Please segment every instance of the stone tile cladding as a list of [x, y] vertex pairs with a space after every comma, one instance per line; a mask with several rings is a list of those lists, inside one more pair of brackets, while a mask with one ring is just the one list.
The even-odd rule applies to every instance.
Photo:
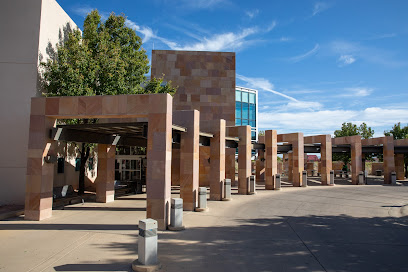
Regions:
[[235, 126], [235, 53], [231, 52], [210, 52], [159, 50], [152, 50], [152, 60], [151, 77], [163, 77], [167, 81], [172, 81], [174, 86], [179, 86], [174, 98], [173, 110], [191, 110], [195, 109], [200, 111], [200, 121], [206, 121], [220, 119], [226, 120], [226, 126]]
[[321, 176], [321, 181], [322, 185], [328, 185], [330, 180], [330, 172], [332, 169], [332, 144], [331, 135], [318, 135], [314, 136], [310, 136], [304, 137], [304, 144], [309, 144], [320, 143], [321, 145], [321, 172], [320, 170]]

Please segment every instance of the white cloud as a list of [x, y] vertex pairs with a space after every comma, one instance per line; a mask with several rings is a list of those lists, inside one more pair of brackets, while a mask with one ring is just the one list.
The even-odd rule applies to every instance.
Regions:
[[355, 60], [358, 56], [358, 58], [372, 63], [379, 64], [390, 67], [397, 67], [406, 66], [408, 63], [400, 60], [396, 59], [395, 54], [396, 52], [365, 46], [358, 43], [349, 42], [347, 41], [338, 40], [330, 43], [329, 47], [331, 51], [334, 55], [341, 55], [339, 56], [347, 55], [352, 56]]
[[265, 32], [269, 32], [275, 28], [277, 24], [276, 20], [275, 22], [274, 20], [273, 22], [269, 24], [267, 28], [266, 27]]
[[313, 55], [318, 51], [320, 47], [319, 44], [316, 44], [314, 47], [314, 48], [307, 52], [301, 55], [295, 56], [290, 58], [289, 60], [296, 63], [297, 62], [301, 61], [306, 58]]
[[250, 88], [258, 89], [266, 91], [288, 99], [290, 101], [285, 105], [281, 108], [285, 110], [292, 109], [318, 109], [322, 107], [322, 106], [319, 102], [301, 101], [295, 98], [274, 90], [274, 85], [264, 78], [249, 78], [242, 75], [236, 74], [236, 77], [240, 80], [244, 81], [248, 84]]
[[327, 3], [323, 2], [318, 2], [314, 4], [312, 16], [318, 15], [317, 14], [322, 12], [330, 7], [331, 6]]
[[76, 14], [84, 17], [94, 9], [95, 8], [92, 8], [88, 6], [80, 6], [78, 7], [72, 8], [72, 11]]
[[355, 62], [357, 60], [351, 55], [341, 55], [338, 60], [340, 66], [344, 66], [349, 65]]
[[194, 8], [201, 9], [205, 9], [210, 8], [225, 2], [224, 0], [182, 0], [183, 4], [189, 7]]
[[378, 133], [390, 128], [397, 122], [408, 123], [408, 109], [392, 109], [376, 107], [374, 108], [367, 108], [363, 110], [327, 110], [303, 111], [277, 112], [273, 110], [259, 113], [259, 127], [262, 129], [277, 129], [278, 133], [295, 132], [295, 131], [304, 132], [308, 134], [318, 134], [333, 133], [335, 130], [340, 128], [343, 122], [350, 122], [358, 124], [364, 122]]
[[[80, 16], [85, 17], [93, 10], [97, 9], [96, 8], [91, 7], [87, 5], [83, 6], [78, 6], [71, 9], [73, 12], [74, 13]], [[109, 13], [105, 12], [98, 11], [100, 15], [102, 20], [106, 20], [109, 16]]]
[[249, 36], [254, 34], [258, 32], [258, 28], [247, 28], [242, 30], [242, 31], [238, 33], [228, 32], [229, 33], [216, 34], [209, 38], [203, 38], [203, 41], [201, 41], [183, 46], [179, 46], [179, 45], [171, 47], [171, 49], [178, 50], [204, 51], [215, 51], [236, 50], [244, 47], [248, 41], [245, 39]]
[[346, 88], [345, 91], [348, 92], [342, 95], [343, 96], [358, 97], [362, 97], [369, 96], [373, 91], [373, 89], [371, 88], [357, 87], [353, 87], [355, 88]]
[[128, 19], [125, 22], [128, 27], [133, 29], [137, 32], [139, 32], [143, 34], [143, 38], [142, 42], [144, 43], [148, 41], [152, 38], [156, 38], [158, 37], [154, 34], [152, 29], [148, 27], [144, 26], [140, 26], [138, 25], [134, 22]]
[[257, 9], [253, 10], [249, 10], [244, 13], [251, 19], [255, 17], [259, 14], [259, 10]]

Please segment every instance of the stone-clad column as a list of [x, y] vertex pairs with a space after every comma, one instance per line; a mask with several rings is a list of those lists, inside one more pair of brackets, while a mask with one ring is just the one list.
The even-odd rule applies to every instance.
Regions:
[[265, 187], [267, 190], [271, 190], [276, 188], [275, 185], [275, 177], [277, 173], [277, 131], [275, 130], [266, 130], [265, 133], [264, 144], [265, 142], [265, 154], [266, 152], [265, 161]]
[[115, 162], [116, 146], [114, 145], [98, 144], [98, 158], [97, 177], [95, 182], [96, 186], [96, 201], [103, 203], [114, 202], [114, 195], [115, 191], [114, 187], [115, 175]]
[[172, 97], [168, 95], [164, 96], [149, 96], [150, 110], [148, 116], [148, 129], [147, 152], [147, 174], [146, 178], [147, 194], [147, 218], [151, 218], [157, 220], [159, 230], [166, 230], [169, 223], [170, 202], [171, 192], [171, 177], [172, 131]]
[[228, 127], [228, 136], [235, 137], [239, 137], [238, 150], [238, 193], [241, 194], [245, 194], [245, 195], [249, 193], [249, 189], [248, 185], [251, 174], [251, 150], [252, 146], [251, 141], [251, 131], [250, 126], [236, 126], [234, 127]]
[[[48, 138], [50, 129], [55, 125], [56, 119], [45, 116], [46, 107], [45, 106], [45, 99], [41, 98], [32, 98], [29, 131], [27, 166], [26, 190], [25, 205], [25, 220], [40, 220], [48, 218], [52, 216], [53, 190], [54, 163], [47, 163], [44, 158], [49, 155], [54, 155], [52, 144], [54, 141]], [[56, 105], [58, 108], [58, 99], [55, 99]]]
[[232, 184], [232, 185], [236, 185], [235, 174], [235, 157], [236, 149], [234, 148], [226, 148], [226, 153], [225, 158], [226, 164], [225, 169], [226, 175], [226, 179], [230, 179]]
[[288, 159], [288, 181], [291, 182], [293, 181], [293, 152], [289, 152], [287, 155]]
[[251, 131], [250, 126], [239, 126], [238, 129], [238, 136], [240, 140], [239, 142], [238, 151], [238, 194], [249, 194], [248, 181], [251, 174]]
[[320, 137], [322, 137], [321, 146], [321, 181], [322, 185], [329, 185], [330, 183], [330, 172], [332, 169], [332, 143], [331, 136], [329, 135], [324, 135]]
[[391, 173], [395, 171], [394, 150], [394, 141], [392, 136], [385, 136], [383, 142], [383, 149], [384, 179], [384, 184], [391, 184]]
[[[265, 150], [261, 149], [259, 149], [257, 150], [258, 154], [258, 157], [256, 161], [256, 181], [265, 181], [265, 161], [264, 163], [265, 157]], [[258, 142], [261, 143], [265, 143], [264, 140], [265, 136], [258, 136]]]
[[357, 185], [359, 184], [359, 174], [362, 170], [362, 150], [361, 137], [357, 136], [352, 136], [354, 137], [350, 145], [351, 147], [351, 158], [352, 180], [352, 184]]
[[303, 133], [295, 133], [295, 140], [291, 141], [293, 154], [292, 152], [293, 160], [293, 176], [292, 183], [293, 181], [293, 186], [297, 187], [302, 186], [302, 180], [301, 182], [302, 173], [304, 169], [304, 140]]
[[405, 179], [404, 166], [404, 154], [395, 154], [394, 158], [395, 162], [395, 168], [397, 180], [403, 180]]
[[210, 200], [215, 200], [217, 201], [222, 200], [223, 196], [225, 175], [225, 151], [226, 121], [222, 119], [217, 119], [219, 120], [205, 121], [201, 123], [202, 127], [202, 131], [214, 134], [210, 140]]
[[187, 211], [193, 211], [197, 207], [199, 180], [199, 130], [200, 112], [196, 110], [191, 111], [177, 111], [173, 112], [173, 123], [184, 127], [188, 130], [181, 135], [180, 154], [180, 196], [183, 200], [183, 209]]

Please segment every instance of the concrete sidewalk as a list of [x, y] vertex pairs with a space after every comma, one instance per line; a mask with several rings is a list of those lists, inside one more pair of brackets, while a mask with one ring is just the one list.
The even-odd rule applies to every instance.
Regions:
[[[159, 258], [163, 266], [163, 271], [408, 271], [408, 265], [405, 252], [408, 248], [408, 192], [408, 186], [385, 186], [377, 185], [361, 186], [339, 185], [334, 187], [322, 186], [311, 186], [307, 188], [284, 187], [281, 191], [265, 191], [259, 186], [257, 195], [233, 195], [233, 202], [209, 202], [210, 211], [206, 213], [184, 212], [184, 223], [187, 228], [184, 232], [159, 232]], [[138, 221], [145, 217], [145, 195], [133, 195], [120, 198], [114, 202], [106, 204], [92, 203], [79, 204], [54, 211], [53, 218], [39, 222], [26, 222], [20, 219], [0, 221], [0, 271], [131, 271], [130, 264], [137, 256]]]

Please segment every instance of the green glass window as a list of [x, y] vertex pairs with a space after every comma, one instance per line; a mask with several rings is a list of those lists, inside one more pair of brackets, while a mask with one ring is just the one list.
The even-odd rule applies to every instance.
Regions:
[[256, 127], [256, 121], [254, 120], [250, 120], [250, 126], [254, 128]]
[[237, 118], [241, 118], [242, 116], [242, 109], [241, 111], [242, 103], [240, 102], [236, 102], [236, 108], [235, 117]]
[[247, 119], [242, 119], [242, 125], [244, 126], [249, 125], [249, 123]]
[[246, 92], [242, 92], [242, 102], [244, 102], [248, 103], [249, 102], [248, 93]]
[[250, 104], [242, 102], [242, 119], [249, 119], [249, 110], [248, 105]]
[[255, 94], [253, 93], [249, 93], [249, 103], [254, 104], [256, 103], [255, 96]]
[[249, 104], [249, 119], [254, 120], [256, 120], [256, 108], [255, 104]]
[[235, 125], [237, 126], [241, 126], [241, 119], [237, 118], [236, 119]]
[[241, 91], [236, 90], [236, 101], [241, 101]]
[[81, 162], [81, 158], [76, 158], [75, 163], [75, 171], [79, 171], [80, 169]]
[[252, 140], [256, 140], [256, 132], [255, 131], [251, 131], [251, 138]]

